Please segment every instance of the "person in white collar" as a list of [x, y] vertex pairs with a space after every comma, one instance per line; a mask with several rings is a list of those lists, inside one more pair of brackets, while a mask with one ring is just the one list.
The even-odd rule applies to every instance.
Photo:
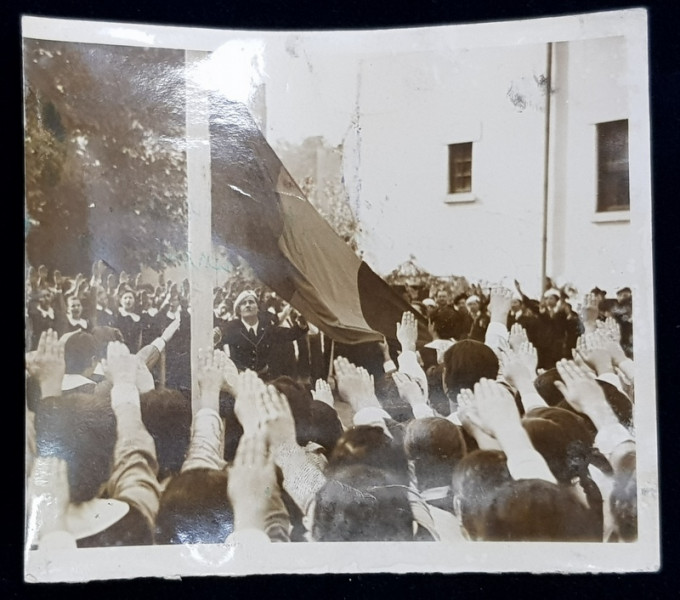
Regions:
[[115, 327], [120, 330], [123, 335], [125, 343], [132, 353], [136, 353], [141, 347], [141, 341], [142, 325], [140, 316], [136, 312], [136, 302], [134, 294], [131, 288], [126, 288], [119, 294], [119, 307]]
[[91, 325], [83, 315], [83, 305], [80, 299], [75, 293], [67, 297], [66, 302], [66, 311], [65, 320], [63, 328], [63, 334], [72, 331], [91, 331]]
[[49, 329], [57, 330], [57, 314], [52, 306], [53, 294], [49, 289], [41, 289], [33, 292], [31, 296], [27, 311], [31, 333], [31, 340], [29, 350], [36, 350], [41, 334]]
[[229, 345], [230, 356], [240, 371], [250, 369], [263, 376], [269, 369], [269, 362], [277, 343], [294, 341], [305, 335], [308, 330], [308, 326], [303, 316], [298, 316], [292, 327], [281, 327], [272, 324], [270, 319], [260, 313], [256, 293], [251, 290], [245, 290], [239, 294], [234, 303], [234, 314], [237, 316], [224, 327], [222, 342]]

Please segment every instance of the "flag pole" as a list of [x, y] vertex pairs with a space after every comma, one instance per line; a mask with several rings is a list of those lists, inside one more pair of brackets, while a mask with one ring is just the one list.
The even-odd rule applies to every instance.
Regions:
[[330, 357], [329, 364], [329, 368], [328, 372], [327, 381], [332, 377], [333, 371], [334, 351], [335, 341], [333, 338], [331, 341]]

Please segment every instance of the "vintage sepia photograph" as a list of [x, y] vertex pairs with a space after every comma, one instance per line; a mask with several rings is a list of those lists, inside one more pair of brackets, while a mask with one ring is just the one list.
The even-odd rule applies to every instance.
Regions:
[[395, 29], [316, 31], [246, 31], [26, 17], [22, 20], [25, 151], [25, 270], [26, 492], [24, 577], [27, 582], [290, 573], [651, 572], [660, 566], [647, 21], [644, 9], [538, 19]]

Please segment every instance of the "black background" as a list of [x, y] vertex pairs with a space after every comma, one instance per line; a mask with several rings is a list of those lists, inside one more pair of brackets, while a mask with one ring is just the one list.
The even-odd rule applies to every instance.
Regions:
[[[4, 419], [5, 465], [17, 476], [3, 486], [7, 500], [0, 537], [3, 557], [0, 579], [0, 598], [71, 598], [222, 598], [261, 597], [360, 598], [463, 598], [498, 594], [510, 598], [676, 598], [680, 587], [677, 546], [680, 493], [678, 461], [678, 405], [680, 398], [676, 375], [680, 340], [680, 279], [677, 266], [680, 256], [680, 191], [677, 174], [680, 169], [679, 127], [680, 123], [680, 15], [675, 0], [655, 0], [647, 2], [588, 0], [520, 0], [513, 2], [485, 0], [426, 0], [406, 2], [402, 0], [281, 1], [277, 0], [34, 0], [4, 1], [0, 10], [3, 33], [2, 75], [2, 132], [4, 136], [3, 176], [12, 185], [4, 187], [5, 205], [17, 218], [17, 224], [4, 230], [18, 236], [11, 241], [13, 274], [11, 285], [17, 292], [17, 305], [10, 308], [16, 317], [5, 314], [5, 323], [16, 324], [16, 343], [23, 345], [22, 312], [23, 271], [18, 253], [23, 246], [23, 187], [22, 170], [23, 150], [21, 42], [20, 15], [237, 29], [325, 29], [422, 26], [543, 17], [636, 7], [649, 9], [650, 72], [656, 316], [658, 404], [660, 431], [662, 570], [655, 574], [603, 575], [371, 575], [273, 576], [233, 578], [189, 578], [180, 582], [150, 579], [79, 584], [24, 584], [22, 580], [23, 546], [23, 446], [20, 440], [23, 432], [22, 384], [6, 389], [5, 408], [12, 408]], [[22, 362], [5, 363], [21, 383]], [[20, 354], [10, 347], [9, 355]]]

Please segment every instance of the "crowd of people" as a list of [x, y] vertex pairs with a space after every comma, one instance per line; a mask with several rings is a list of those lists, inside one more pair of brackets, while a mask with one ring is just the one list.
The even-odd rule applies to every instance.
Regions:
[[[89, 277], [30, 268], [26, 283], [27, 543], [31, 549], [201, 543], [247, 543], [335, 541], [558, 541], [625, 542], [637, 539], [637, 498], [631, 289], [621, 288], [613, 299], [596, 287], [578, 303], [570, 291], [550, 287], [538, 301], [527, 296], [521, 288], [476, 285], [454, 298], [445, 288], [429, 290], [428, 298], [416, 298], [385, 340], [350, 346], [335, 343], [270, 290], [235, 277], [214, 290], [214, 338], [192, 366], [190, 342], [191, 313], [189, 284], [159, 278], [156, 286], [96, 262]], [[430, 339], [422, 341], [417, 312], [428, 320]]]

